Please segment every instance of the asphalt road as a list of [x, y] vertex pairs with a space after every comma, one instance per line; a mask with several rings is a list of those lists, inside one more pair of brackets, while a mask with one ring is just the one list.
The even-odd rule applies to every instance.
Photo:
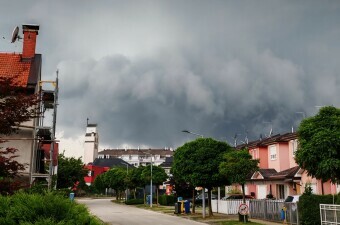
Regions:
[[103, 221], [113, 225], [170, 225], [206, 225], [206, 224], [190, 220], [151, 211], [137, 208], [129, 206], [112, 203], [110, 199], [77, 199], [77, 203], [85, 204], [93, 215], [95, 215]]

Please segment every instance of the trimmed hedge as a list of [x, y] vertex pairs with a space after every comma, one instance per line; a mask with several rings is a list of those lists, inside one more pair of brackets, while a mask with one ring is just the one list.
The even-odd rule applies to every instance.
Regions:
[[[325, 195], [303, 194], [299, 199], [298, 207], [299, 213], [299, 220], [301, 225], [319, 225], [321, 220], [320, 215], [320, 204], [333, 204], [333, 199], [333, 195]], [[335, 202], [337, 202], [337, 195], [335, 195], [334, 198], [335, 198]], [[340, 202], [340, 197], [339, 200]]]
[[130, 205], [144, 204], [144, 200], [142, 199], [129, 199], [129, 200], [125, 202], [125, 204]]
[[89, 214], [85, 206], [71, 201], [69, 199], [51, 192], [43, 195], [35, 194], [31, 194], [20, 192], [10, 196], [0, 196], [0, 224], [13, 225], [21, 224], [24, 225], [39, 224], [50, 225], [73, 224], [81, 224], [102, 225], [102, 223], [97, 219]]
[[160, 205], [163, 205], [170, 206], [175, 204], [175, 199], [174, 195], [161, 195], [158, 200]]

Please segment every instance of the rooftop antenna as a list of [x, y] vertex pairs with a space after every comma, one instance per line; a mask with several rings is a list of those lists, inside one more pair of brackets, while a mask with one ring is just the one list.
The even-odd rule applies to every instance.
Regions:
[[270, 131], [268, 136], [266, 135], [267, 138], [271, 137], [273, 132], [272, 124], [271, 120], [270, 122], [264, 122], [262, 123], [270, 124]]
[[245, 137], [245, 143], [248, 144], [248, 130], [246, 130], [245, 133], [246, 134]]
[[23, 39], [19, 36], [19, 28], [20, 27], [16, 26], [13, 31], [12, 33], [11, 42], [12, 43], [13, 43], [17, 40]]
[[238, 146], [237, 145], [237, 136], [241, 134], [235, 133], [234, 138], [234, 147]]

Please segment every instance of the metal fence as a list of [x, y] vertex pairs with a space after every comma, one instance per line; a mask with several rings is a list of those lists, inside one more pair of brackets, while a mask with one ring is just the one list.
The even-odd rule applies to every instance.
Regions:
[[[257, 200], [253, 199], [251, 200], [247, 200], [246, 203], [249, 207], [249, 217], [251, 218], [264, 220], [278, 222], [283, 222], [281, 215], [284, 205], [286, 209], [284, 213], [287, 224], [295, 225], [299, 225], [298, 216], [298, 212], [297, 203], [284, 203], [284, 200]], [[241, 200], [212, 200], [212, 211], [225, 214], [238, 214], [239, 205], [244, 202]], [[339, 213], [340, 216], [340, 210]]]
[[[284, 213], [287, 224], [297, 225], [299, 224], [298, 217], [298, 212], [297, 203], [284, 203], [284, 200], [251, 200], [249, 203], [250, 218], [253, 218], [265, 220], [279, 222], [283, 222], [281, 214]], [[282, 212], [284, 205], [286, 209]]]
[[320, 211], [321, 225], [336, 225], [340, 224], [340, 205], [324, 204], [320, 204]]
[[[241, 199], [239, 200], [211, 200], [212, 206], [212, 211], [214, 212], [231, 215], [235, 215], [238, 214], [239, 207], [243, 202], [243, 200]], [[249, 200], [246, 200], [246, 204], [249, 205]]]

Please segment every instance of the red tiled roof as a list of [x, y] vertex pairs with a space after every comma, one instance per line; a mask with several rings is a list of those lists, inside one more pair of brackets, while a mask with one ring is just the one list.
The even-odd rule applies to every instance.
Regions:
[[277, 173], [273, 175], [272, 174], [272, 178], [279, 177], [289, 178], [293, 178], [297, 172], [298, 172], [300, 168], [299, 166], [295, 166], [295, 167], [290, 168], [283, 171]]
[[31, 67], [32, 61], [28, 60], [29, 61], [22, 61], [21, 56], [21, 54], [13, 53], [0, 53], [0, 77], [10, 78], [13, 77], [15, 85], [18, 86], [26, 87], [27, 85]]
[[241, 149], [246, 148], [250, 149], [259, 147], [264, 146], [268, 146], [272, 144], [278, 143], [287, 142], [291, 140], [297, 139], [297, 134], [295, 133], [286, 133], [282, 135], [279, 134], [260, 140], [253, 141], [248, 143], [249, 144], [243, 144], [236, 146], [236, 149]]

